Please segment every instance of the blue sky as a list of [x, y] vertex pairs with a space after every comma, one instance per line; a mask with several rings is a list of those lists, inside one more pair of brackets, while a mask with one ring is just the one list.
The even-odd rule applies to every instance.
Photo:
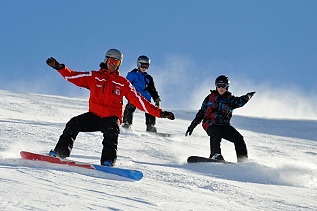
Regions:
[[[221, 74], [227, 74], [231, 79], [231, 90], [236, 96], [248, 91], [264, 92], [283, 95], [287, 92], [294, 92], [298, 95], [311, 97], [316, 95], [317, 39], [317, 1], [311, 0], [241, 0], [237, 1], [219, 0], [201, 0], [197, 1], [183, 0], [160, 0], [152, 1], [138, 0], [134, 1], [122, 0], [113, 1], [99, 0], [91, 1], [75, 0], [63, 1], [59, 0], [51, 1], [35, 0], [29, 1], [0, 1], [1, 33], [0, 45], [1, 70], [0, 89], [13, 91], [72, 96], [87, 96], [88, 92], [66, 82], [52, 69], [45, 64], [46, 58], [51, 56], [75, 70], [92, 70], [97, 68], [109, 48], [117, 48], [123, 52], [124, 59], [120, 69], [123, 76], [135, 66], [137, 57], [144, 54], [150, 57], [152, 62], [149, 72], [153, 76], [162, 99], [162, 104], [168, 107], [194, 108], [199, 107], [203, 99], [214, 86], [214, 79]], [[197, 99], [197, 103], [188, 104], [188, 100]]]

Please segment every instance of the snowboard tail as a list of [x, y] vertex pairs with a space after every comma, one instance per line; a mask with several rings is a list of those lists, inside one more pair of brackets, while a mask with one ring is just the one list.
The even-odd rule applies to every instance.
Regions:
[[109, 167], [98, 165], [69, 160], [56, 157], [52, 157], [47, 155], [43, 155], [25, 151], [21, 151], [20, 154], [23, 159], [30, 160], [47, 162], [57, 164], [73, 166], [84, 168], [92, 170], [95, 170], [107, 173], [112, 174], [130, 179], [138, 181], [142, 179], [143, 175], [144, 174], [140, 171], [136, 170], [126, 169], [114, 167]]
[[223, 160], [224, 161], [218, 160], [212, 160], [214, 159], [198, 156], [190, 156], [189, 158], [188, 156], [187, 163], [219, 163], [228, 164], [232, 164], [234, 163], [230, 162]]

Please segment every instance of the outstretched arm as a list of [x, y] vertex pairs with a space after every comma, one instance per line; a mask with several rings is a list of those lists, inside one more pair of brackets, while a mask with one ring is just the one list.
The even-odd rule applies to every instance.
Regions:
[[51, 57], [46, 60], [46, 62], [47, 64], [58, 71], [66, 80], [80, 87], [86, 88], [89, 89], [89, 78], [91, 77], [92, 73], [90, 72], [81, 72], [75, 71], [67, 67], [63, 64], [60, 64], [55, 58]]
[[156, 117], [167, 118], [173, 120], [175, 119], [175, 117], [173, 113], [168, 111], [163, 111], [158, 107], [152, 104], [148, 101], [136, 91], [133, 85], [128, 81], [127, 82], [127, 92], [126, 97], [129, 102], [135, 106], [140, 110], [150, 114]]
[[233, 109], [241, 107], [245, 105], [253, 96], [256, 92], [250, 92], [245, 95], [238, 97], [233, 97], [230, 103], [230, 104]]

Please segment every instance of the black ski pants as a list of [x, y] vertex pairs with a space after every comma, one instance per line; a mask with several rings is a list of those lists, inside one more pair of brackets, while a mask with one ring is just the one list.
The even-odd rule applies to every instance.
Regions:
[[223, 125], [210, 125], [207, 130], [207, 133], [210, 137], [210, 152], [211, 152], [210, 156], [212, 156], [216, 153], [221, 154], [221, 149], [220, 145], [222, 138], [223, 138], [233, 143], [234, 143], [236, 153], [238, 160], [242, 160], [246, 158], [248, 158], [247, 148], [243, 137], [233, 126], [227, 125], [229, 126]]
[[68, 157], [70, 154], [73, 147], [74, 142], [79, 132], [94, 132], [99, 131], [103, 133], [103, 142], [102, 140], [103, 147], [100, 161], [102, 165], [106, 160], [111, 161], [114, 165], [117, 158], [117, 154], [118, 136], [120, 132], [119, 127], [120, 123], [119, 118], [115, 116], [102, 118], [90, 112], [88, 112], [72, 118], [71, 118], [69, 122], [67, 123], [62, 135], [61, 135], [57, 144], [54, 150], [57, 153], [62, 157]]
[[[125, 108], [124, 113], [123, 122], [126, 123], [132, 124], [133, 122], [133, 113], [135, 112], [136, 108], [135, 106], [128, 102]], [[156, 117], [151, 115], [147, 113], [145, 113], [146, 126], [147, 125], [155, 125], [156, 123]]]

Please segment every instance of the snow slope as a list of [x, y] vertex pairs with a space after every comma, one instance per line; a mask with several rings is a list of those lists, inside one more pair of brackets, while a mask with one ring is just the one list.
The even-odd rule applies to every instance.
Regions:
[[[317, 180], [317, 140], [316, 135], [317, 121], [264, 119], [238, 116], [233, 116], [233, 125], [244, 135], [248, 148], [251, 162], [230, 165], [216, 164], [187, 164], [186, 160], [189, 155], [209, 156], [209, 138], [199, 125], [191, 136], [185, 138], [184, 134], [196, 111], [183, 111], [174, 109], [177, 120], [158, 119], [157, 126], [159, 132], [173, 134], [169, 137], [161, 137], [145, 133], [144, 114], [138, 110], [135, 114], [134, 123], [134, 131], [121, 131], [119, 141], [117, 166], [121, 167], [141, 170], [145, 176], [140, 182], [132, 182], [126, 179], [75, 167], [68, 167], [19, 159], [19, 151], [24, 150], [40, 153], [46, 153], [54, 147], [66, 123], [71, 117], [87, 111], [87, 99], [31, 94], [24, 94], [5, 91], [0, 91], [0, 210], [135, 210], [301, 210], [317, 210]], [[101, 150], [102, 134], [98, 133], [79, 133], [70, 159], [98, 164]], [[236, 162], [233, 144], [223, 140], [222, 145], [223, 156], [230, 161]]]

